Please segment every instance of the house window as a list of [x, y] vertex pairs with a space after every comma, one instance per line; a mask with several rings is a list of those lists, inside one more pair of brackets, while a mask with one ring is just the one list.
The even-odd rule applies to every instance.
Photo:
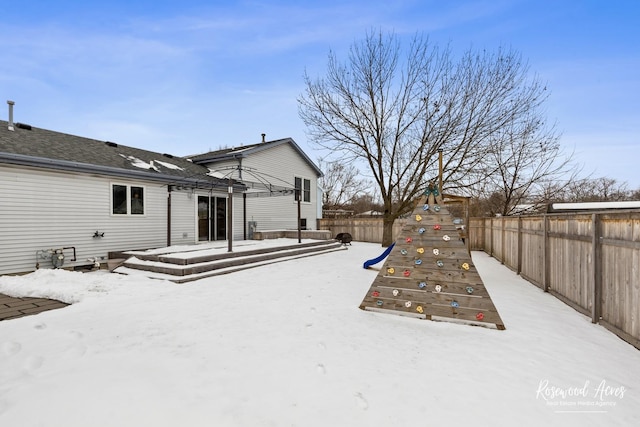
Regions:
[[117, 215], [144, 215], [144, 187], [116, 184], [112, 184], [112, 214]]
[[295, 177], [295, 189], [302, 192], [302, 201], [309, 203], [311, 200], [311, 181], [308, 179], [304, 179], [300, 177]]

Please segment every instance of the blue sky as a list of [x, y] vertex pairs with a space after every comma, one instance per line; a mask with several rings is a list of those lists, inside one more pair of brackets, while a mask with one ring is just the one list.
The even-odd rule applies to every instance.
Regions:
[[632, 189], [640, 186], [640, 0], [470, 0], [244, 1], [236, 2], [181, 0], [39, 1], [24, 0], [4, 8], [0, 28], [0, 98], [5, 106], [0, 118], [7, 120], [6, 99], [15, 100], [14, 120], [35, 126], [176, 155], [201, 153], [215, 148], [259, 142], [261, 132], [269, 139], [292, 137], [314, 160], [321, 154], [307, 143], [304, 126], [298, 116], [296, 99], [304, 89], [302, 75], [323, 76], [330, 48], [344, 58], [350, 45], [372, 29], [383, 29], [408, 38], [420, 31], [442, 47], [449, 42], [456, 53], [470, 48], [494, 50], [501, 46], [513, 48], [529, 61], [530, 70], [546, 82], [551, 94], [545, 112], [562, 134], [562, 144], [584, 167], [583, 173], [626, 181]]

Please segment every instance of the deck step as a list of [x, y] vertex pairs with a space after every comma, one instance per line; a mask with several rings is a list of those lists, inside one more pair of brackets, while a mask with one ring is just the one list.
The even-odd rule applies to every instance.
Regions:
[[165, 279], [178, 283], [182, 283], [208, 277], [229, 273], [272, 263], [333, 252], [347, 248], [339, 242], [330, 240], [266, 248], [262, 248], [237, 252], [199, 255], [195, 251], [183, 252], [182, 253], [145, 255], [137, 253], [129, 258], [113, 271], [117, 273], [130, 274], [146, 272], [149, 277]]

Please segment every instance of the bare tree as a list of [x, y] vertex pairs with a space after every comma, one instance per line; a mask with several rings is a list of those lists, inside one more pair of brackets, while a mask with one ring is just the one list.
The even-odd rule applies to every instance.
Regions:
[[352, 202], [359, 194], [367, 192], [371, 183], [361, 178], [358, 170], [341, 161], [326, 161], [319, 158], [319, 166], [323, 172], [323, 176], [320, 180], [320, 184], [323, 190], [323, 209], [341, 209]]
[[490, 217], [500, 215], [505, 204], [505, 197], [503, 191], [496, 191], [489, 194], [481, 194], [471, 199], [469, 210], [469, 215], [473, 217]]
[[553, 201], [562, 202], [586, 202], [634, 200], [634, 192], [629, 190], [626, 182], [618, 182], [617, 180], [605, 177], [599, 178], [589, 178], [572, 181], [562, 192], [558, 192]]
[[[538, 115], [523, 117], [519, 120], [505, 124], [490, 137], [490, 145], [486, 155], [482, 162], [486, 164], [486, 169], [496, 169], [486, 177], [485, 195], [491, 195], [488, 199], [492, 201], [491, 213], [504, 216], [538, 208], [549, 202], [546, 190], [551, 183], [558, 191], [574, 180], [579, 168], [572, 161], [572, 155], [564, 155], [559, 142], [559, 137], [554, 128], [545, 126]], [[501, 194], [499, 199], [495, 193]]]
[[469, 51], [455, 63], [449, 50], [431, 46], [428, 40], [418, 35], [413, 38], [407, 51], [403, 51], [397, 36], [371, 32], [362, 41], [352, 44], [346, 63], [341, 63], [333, 53], [329, 53], [327, 75], [323, 78], [314, 79], [305, 74], [306, 91], [298, 99], [300, 116], [306, 125], [310, 139], [322, 147], [340, 155], [346, 161], [361, 161], [366, 165], [378, 189], [384, 207], [382, 244], [386, 246], [392, 243], [392, 226], [395, 219], [412, 208], [413, 200], [437, 174], [437, 151], [442, 148], [444, 154], [445, 178], [447, 189], [464, 188], [479, 183], [495, 171], [495, 167], [482, 161], [491, 145], [491, 137], [504, 126], [527, 116], [533, 117], [546, 97], [544, 86], [535, 79], [527, 79], [528, 67], [515, 52], [501, 49], [494, 53]]
[[360, 194], [352, 199], [348, 207], [353, 210], [355, 214], [363, 214], [368, 212], [371, 215], [379, 215], [382, 206], [377, 202], [372, 194]]

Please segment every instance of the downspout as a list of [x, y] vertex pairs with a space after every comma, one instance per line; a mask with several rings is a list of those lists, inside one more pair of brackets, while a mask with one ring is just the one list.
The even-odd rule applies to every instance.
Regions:
[[172, 187], [173, 186], [169, 185], [167, 187], [168, 191], [167, 196], [167, 246], [171, 246], [171, 199]]
[[298, 243], [301, 243], [301, 208], [302, 190], [300, 189], [296, 189], [295, 192], [295, 197], [297, 201], [297, 229]]
[[227, 230], [228, 252], [232, 252], [233, 244], [232, 245], [233, 237], [233, 181], [231, 177], [228, 180], [228, 204], [227, 211], [228, 209]]

